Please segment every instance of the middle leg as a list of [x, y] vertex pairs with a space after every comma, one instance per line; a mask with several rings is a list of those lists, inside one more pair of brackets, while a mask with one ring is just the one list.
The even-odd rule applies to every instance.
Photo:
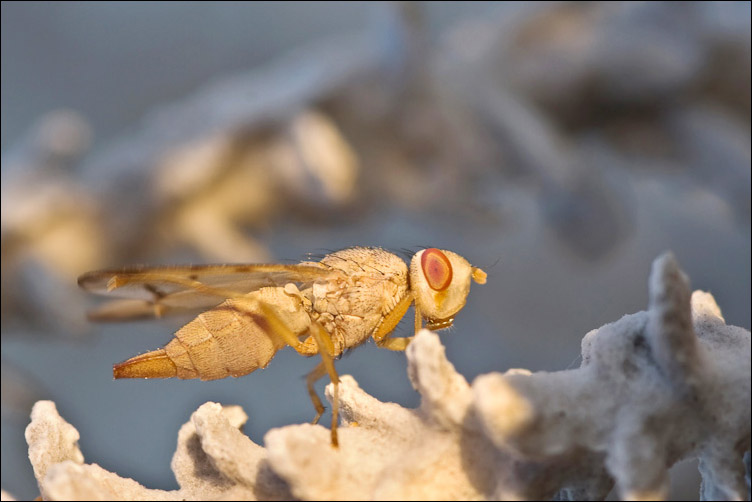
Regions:
[[[334, 365], [335, 348], [330, 335], [323, 326], [314, 320], [311, 325], [311, 334], [317, 343], [322, 360], [320, 364], [329, 376], [334, 388], [334, 394], [332, 406], [331, 439], [332, 446], [338, 448], [338, 438], [337, 429], [338, 425], [339, 397], [339, 378]], [[321, 417], [319, 412], [317, 418]], [[316, 400], [320, 401], [316, 395]]]
[[315, 382], [328, 373], [327, 372], [322, 360], [316, 366], [307, 376], [306, 379], [309, 396], [317, 412], [312, 422], [313, 424], [317, 424], [325, 409], [324, 405], [316, 393], [314, 387]]
[[325, 374], [329, 375], [335, 390], [332, 414], [331, 443], [334, 448], [338, 446], [337, 426], [338, 414], [338, 389], [339, 379], [333, 361], [336, 351], [330, 335], [322, 325], [311, 318], [310, 330], [311, 336], [301, 343], [297, 334], [290, 330], [286, 324], [280, 319], [273, 307], [259, 301], [259, 308], [262, 313], [255, 321], [271, 336], [279, 337], [301, 354], [308, 356], [319, 354], [322, 360], [307, 377], [307, 383], [309, 394], [317, 413], [314, 423], [318, 421], [324, 410], [323, 404], [313, 389], [313, 384]]

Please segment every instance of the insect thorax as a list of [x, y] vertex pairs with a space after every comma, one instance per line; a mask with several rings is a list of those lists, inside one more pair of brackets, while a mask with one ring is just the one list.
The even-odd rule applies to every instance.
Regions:
[[326, 256], [320, 263], [344, 272], [337, 280], [315, 283], [311, 289], [312, 312], [335, 338], [340, 340], [343, 349], [357, 346], [368, 338], [384, 316], [389, 313], [408, 291], [408, 268], [402, 259], [393, 254], [378, 248], [350, 248]]

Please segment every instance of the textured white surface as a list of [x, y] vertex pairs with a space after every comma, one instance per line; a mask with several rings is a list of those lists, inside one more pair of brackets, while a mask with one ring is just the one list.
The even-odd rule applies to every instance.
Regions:
[[[615, 481], [623, 499], [652, 499], [666, 497], [669, 467], [682, 459], [698, 457], [703, 478], [702, 496], [707, 499], [747, 499], [742, 458], [750, 446], [750, 334], [744, 329], [726, 325], [711, 294], [697, 291], [690, 297], [688, 282], [669, 253], [654, 262], [650, 283], [650, 310], [630, 315], [587, 334], [582, 343], [583, 366], [575, 370], [552, 373], [483, 375], [474, 384], [476, 408], [488, 436], [501, 450], [519, 460], [522, 471], [538, 472], [533, 480], [523, 476], [513, 477], [502, 488], [525, 498], [550, 497], [563, 487], [571, 491], [574, 498], [604, 498]], [[529, 414], [513, 428], [503, 422], [505, 418], [519, 413], [520, 406], [499, 396], [516, 395], [527, 401]]]

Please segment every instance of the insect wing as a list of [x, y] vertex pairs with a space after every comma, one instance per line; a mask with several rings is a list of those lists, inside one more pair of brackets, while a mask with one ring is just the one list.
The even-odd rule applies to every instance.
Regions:
[[92, 320], [112, 321], [162, 316], [180, 312], [210, 308], [227, 298], [237, 297], [266, 286], [282, 286], [288, 283], [296, 283], [304, 286], [320, 280], [327, 280], [342, 273], [319, 264], [309, 263], [294, 265], [272, 264], [139, 267], [89, 272], [81, 276], [77, 282], [82, 288], [95, 293], [123, 298], [103, 305], [91, 312], [89, 316]]

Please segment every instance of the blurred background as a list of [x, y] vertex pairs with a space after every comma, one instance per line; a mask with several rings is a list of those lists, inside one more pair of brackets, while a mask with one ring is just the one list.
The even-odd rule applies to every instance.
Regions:
[[[214, 381], [113, 381], [111, 364], [164, 345], [179, 325], [172, 321], [92, 326], [84, 312], [98, 302], [77, 289], [75, 277], [91, 269], [140, 263], [296, 262], [308, 256], [355, 245], [414, 250], [427, 246], [454, 250], [488, 272], [488, 284], [474, 287], [452, 330], [442, 334], [449, 359], [470, 381], [479, 374], [515, 367], [551, 371], [579, 367], [580, 340], [586, 332], [646, 307], [649, 265], [663, 250], [672, 249], [695, 288], [713, 293], [728, 323], [750, 329], [750, 6], [749, 2], [680, 3], [250, 3], [3, 3], [2, 8], [2, 488], [23, 499], [38, 496], [23, 437], [31, 405], [38, 399], [54, 399], [62, 416], [79, 430], [85, 459], [156, 489], [178, 488], [169, 467], [180, 425], [206, 400], [242, 405], [250, 417], [244, 431], [259, 444], [269, 428], [308, 421], [314, 416], [303, 379], [316, 363], [285, 349], [266, 369], [243, 378]], [[369, 343], [338, 361], [339, 374], [353, 374], [363, 389], [380, 399], [416, 407], [419, 398], [407, 381], [405, 355], [379, 349]], [[673, 468], [671, 498], [696, 501], [700, 483], [694, 461]], [[411, 321], [397, 329], [407, 336]]]

